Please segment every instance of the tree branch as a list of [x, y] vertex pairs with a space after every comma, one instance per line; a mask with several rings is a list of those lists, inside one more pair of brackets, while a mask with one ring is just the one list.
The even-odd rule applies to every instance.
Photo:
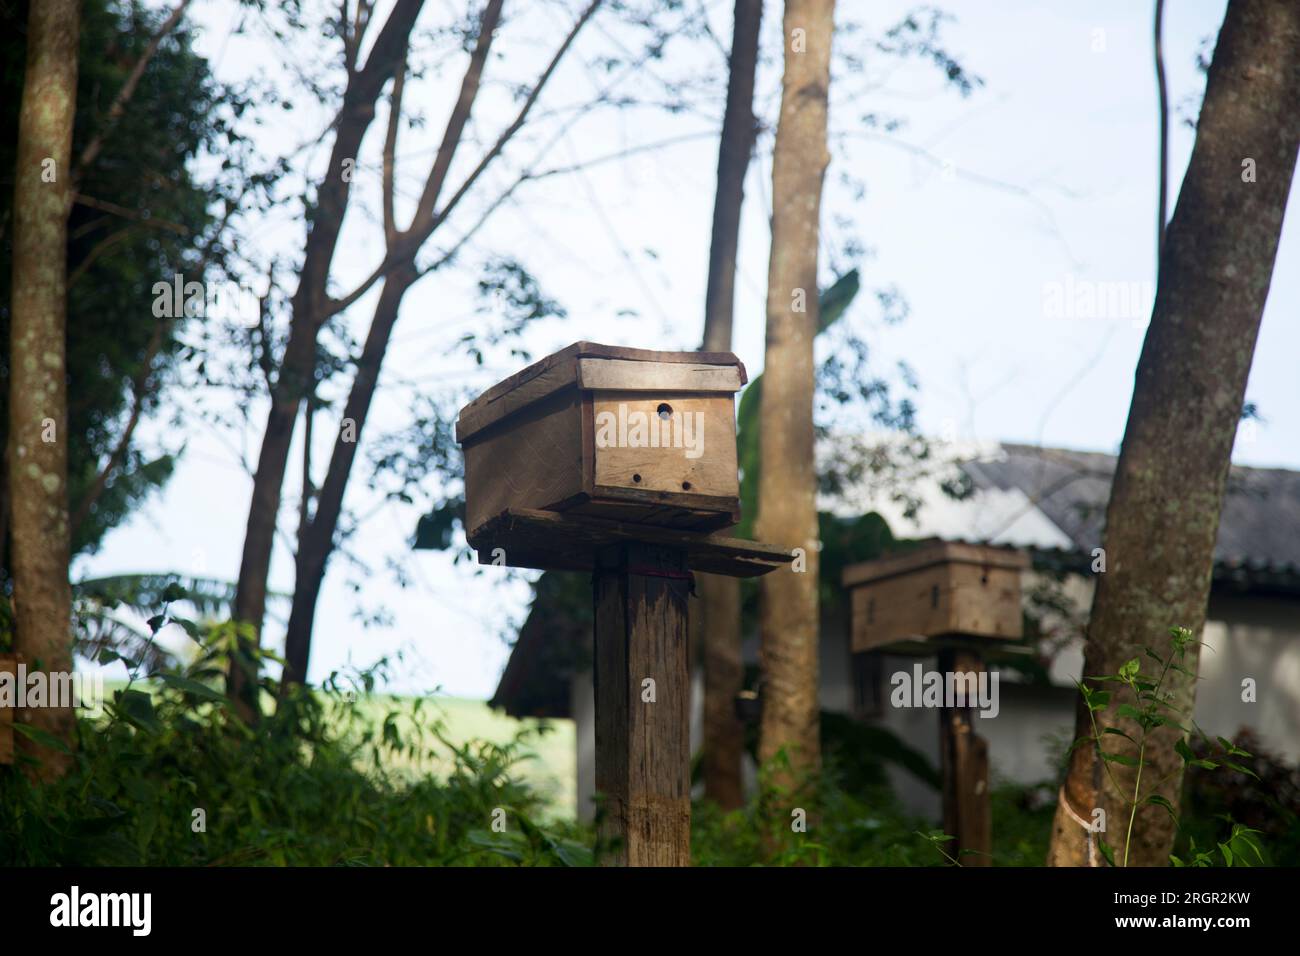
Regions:
[[482, 72], [500, 17], [503, 0], [489, 0], [481, 18], [479, 32], [474, 50], [464, 76], [458, 98], [450, 116], [408, 232], [419, 234], [430, 229], [434, 219], [434, 206], [445, 182], [455, 151], [459, 145], [479, 89]]
[[382, 187], [383, 223], [386, 247], [391, 247], [396, 240], [398, 232], [395, 222], [394, 199], [395, 152], [401, 113], [401, 105], [407, 64], [405, 56], [396, 71], [391, 97], [388, 122], [383, 150]]
[[[389, 248], [383, 260], [361, 284], [343, 298], [331, 300], [325, 307], [325, 318], [340, 313], [356, 302], [382, 277], [404, 262], [411, 263], [422, 245], [450, 213], [522, 126], [544, 87], [580, 31], [604, 1], [592, 0], [571, 29], [532, 89], [514, 120], [500, 135], [441, 211], [423, 220], [418, 210], [410, 228], [399, 237], [398, 246]], [[425, 193], [429, 192], [439, 162], [436, 158]], [[439, 181], [434, 192], [434, 201], [442, 185]]]
[[180, 21], [191, 0], [180, 0], [170, 15], [153, 35], [122, 87], [113, 100], [104, 123], [82, 152], [72, 173], [71, 180], [74, 187], [101, 152], [105, 141], [124, 112], [136, 89], [148, 65], [165, 37], [170, 34]]
[[125, 428], [108, 460], [97, 476], [91, 487], [71, 517], [70, 522], [71, 533], [75, 535], [106, 488], [110, 476], [124, 458], [134, 431], [140, 419], [143, 407], [145, 384], [150, 374], [152, 363], [161, 348], [164, 329], [170, 320], [163, 318], [154, 328], [139, 370], [133, 381], [133, 397], [131, 413]]

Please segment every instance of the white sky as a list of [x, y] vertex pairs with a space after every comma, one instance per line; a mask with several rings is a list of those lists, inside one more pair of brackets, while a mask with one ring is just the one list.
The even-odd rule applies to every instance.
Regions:
[[[1157, 112], [1151, 53], [1151, 4], [1120, 0], [1081, 4], [965, 0], [942, 5], [957, 18], [944, 28], [944, 44], [987, 85], [966, 100], [942, 89], [934, 68], [883, 62], [854, 35], [837, 36], [838, 52], [857, 47], [872, 75], [833, 78], [832, 127], [854, 136], [833, 153], [822, 220], [844, 220], [874, 255], [862, 263], [865, 289], [896, 284], [912, 312], [900, 326], [874, 322], [871, 298], [863, 294], [848, 317], [866, 331], [882, 370], [903, 359], [918, 373], [920, 421], [925, 432], [1115, 452], [1122, 436], [1145, 319], [1050, 318], [1044, 301], [1052, 284], [1153, 282]], [[518, 360], [479, 369], [448, 352], [448, 342], [482, 322], [473, 295], [475, 254], [501, 253], [519, 258], [570, 316], [529, 333], [535, 358], [578, 339], [655, 348], [694, 348], [700, 338], [721, 99], [704, 116], [649, 110], [605, 112], [577, 123], [558, 141], [541, 168], [568, 165], [663, 140], [682, 140], [659, 151], [528, 185], [475, 236], [464, 269], [427, 277], [408, 294], [363, 441], [407, 423], [414, 395], [453, 386], [477, 391], [517, 369]], [[500, 570], [453, 566], [447, 556], [405, 548], [423, 506], [379, 505], [357, 468], [347, 505], [364, 519], [350, 548], [374, 570], [357, 595], [345, 584], [357, 575], [336, 555], [318, 609], [310, 678], [402, 651], [392, 689], [489, 697], [509, 651], [502, 637], [524, 612], [525, 583], [503, 583]], [[247, 432], [219, 432], [197, 421], [180, 437], [155, 422], [143, 438], [187, 449], [170, 486], [73, 569], [76, 576], [153, 570], [236, 578], [251, 483], [238, 455], [254, 461], [266, 410], [260, 405]], [[1252, 436], [1238, 435], [1237, 463], [1300, 468], [1300, 329], [1300, 238], [1293, 214], [1286, 222], [1247, 396], [1264, 417]], [[748, 178], [738, 277], [734, 347], [753, 375], [762, 369], [771, 133]], [[321, 62], [328, 41], [303, 38], [289, 56], [231, 28], [240, 14], [232, 2], [200, 0], [193, 12], [203, 29], [200, 47], [226, 81], [260, 72], [287, 85], [284, 63]], [[570, 18], [554, 5], [507, 0], [505, 23], [486, 79], [526, 82], [553, 49]], [[382, 107], [365, 147], [335, 272], [342, 290], [370, 271], [383, 249], [373, 210], [379, 187], [375, 160], [387, 110]], [[1217, 34], [1224, 0], [1169, 2], [1164, 44], [1171, 105], [1200, 95], [1203, 81], [1193, 62], [1202, 39]], [[428, 115], [424, 131], [403, 132], [398, 151], [406, 218], [459, 78], [462, 58], [407, 89], [407, 103]], [[585, 32], [538, 106], [544, 112], [584, 101], [598, 75], [581, 63], [636, 38], [607, 16]], [[258, 136], [268, 156], [294, 148], [325, 125], [326, 112], [298, 98]], [[247, 233], [245, 243], [262, 255], [301, 256], [302, 222], [274, 216]], [[717, 47], [702, 40], [671, 47], [657, 74], [724, 76]], [[767, 3], [759, 109], [774, 125], [780, 48], [779, 6]], [[472, 134], [489, 143], [515, 109], [499, 86], [488, 86], [476, 108]], [[842, 2], [840, 18], [859, 17], [877, 33], [900, 18], [911, 4]], [[557, 129], [552, 118], [486, 178], [498, 188]], [[893, 139], [858, 136], [857, 116], [870, 110], [900, 115], [908, 124]], [[1192, 143], [1192, 132], [1176, 120], [1171, 130], [1171, 213]], [[295, 446], [286, 487], [282, 529], [292, 538], [301, 453]], [[709, 22], [729, 45], [731, 0], [706, 0]], [[283, 545], [276, 551], [271, 588], [292, 590], [292, 559]], [[314, 453], [320, 480], [336, 426], [321, 419]], [[363, 628], [354, 616], [359, 606], [391, 614], [393, 626]], [[352, 335], [363, 339], [373, 295], [350, 313]], [[459, 182], [482, 149], [467, 142], [450, 177]], [[618, 89], [653, 94], [654, 85], [635, 75]], [[266, 629], [271, 644], [281, 639], [285, 607]], [[866, 183], [861, 199], [839, 180], [843, 172]], [[428, 5], [425, 23], [445, 16], [449, 3]], [[411, 580], [403, 590], [387, 567], [391, 559]], [[307, 153], [317, 176], [326, 152]], [[226, 407], [216, 395], [196, 397], [212, 408]]]

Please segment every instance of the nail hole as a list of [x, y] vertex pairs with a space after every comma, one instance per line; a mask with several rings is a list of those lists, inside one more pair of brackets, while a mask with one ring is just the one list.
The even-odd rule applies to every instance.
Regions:
[[662, 403], [657, 406], [657, 411], [659, 418], [666, 420], [672, 417], [672, 409], [670, 405], [666, 403]]
[[682, 489], [686, 491], [690, 490], [692, 486], [689, 481], [683, 481], [682, 484]]
[[642, 480], [642, 476], [639, 474], [634, 474], [633, 479], [634, 483], [640, 483]]

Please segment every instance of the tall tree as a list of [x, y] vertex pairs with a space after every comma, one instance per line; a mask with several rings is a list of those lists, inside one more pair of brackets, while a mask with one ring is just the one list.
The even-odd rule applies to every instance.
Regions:
[[[752, 110], [763, 0], [736, 0], [726, 103], [721, 132], [706, 291], [703, 351], [730, 351], [734, 308], [734, 283], [745, 178], [757, 135], [757, 121]], [[704, 692], [703, 727], [705, 794], [727, 810], [743, 803], [741, 765], [745, 736], [734, 705], [743, 684], [740, 586], [737, 578], [700, 574], [696, 632], [703, 646]]]
[[[371, 4], [358, 0], [354, 16], [348, 15], [349, 3], [342, 4], [338, 27], [343, 43], [347, 82], [333, 127], [335, 135], [325, 176], [319, 184], [310, 214], [298, 286], [292, 299], [289, 335], [277, 370], [253, 484], [234, 605], [234, 619], [252, 631], [252, 642], [258, 641], [265, 612], [268, 575], [291, 442], [298, 411], [313, 384], [319, 335], [324, 322], [338, 310], [328, 291], [331, 268], [350, 197], [352, 179], [351, 170], [376, 111], [377, 99], [406, 57], [410, 36], [424, 0], [396, 0], [362, 65], [359, 52], [371, 22]], [[257, 714], [256, 662], [240, 657], [231, 663], [228, 690], [243, 718], [252, 720]]]
[[802, 552], [793, 569], [766, 576], [761, 583], [760, 622], [764, 690], [759, 756], [765, 763], [784, 750], [790, 761], [790, 781], [797, 783], [820, 764], [818, 688], [819, 613], [818, 594], [818, 522], [815, 498], [813, 403], [815, 383], [813, 344], [818, 327], [818, 252], [821, 193], [829, 156], [827, 141], [828, 98], [834, 10], [834, 0], [789, 0], [785, 6], [783, 29], [785, 48], [781, 104], [773, 158], [772, 235], [769, 267], [758, 517], [755, 530], [759, 539], [776, 542]]
[[[493, 38], [501, 19], [503, 0], [487, 0], [480, 17], [476, 39], [438, 149], [431, 163], [414, 213], [406, 229], [397, 228], [394, 207], [394, 155], [400, 117], [403, 74], [398, 73], [391, 105], [383, 159], [383, 219], [387, 250], [382, 262], [358, 288], [329, 307], [333, 313], [345, 309], [377, 281], [382, 285], [315, 509], [303, 534], [296, 562], [297, 577], [286, 637], [284, 688], [306, 679], [315, 613], [328, 559], [332, 554], [347, 485], [355, 462], [358, 439], [364, 427], [404, 296], [415, 282], [451, 258], [458, 244], [428, 267], [417, 266], [417, 258], [426, 243], [472, 190], [509, 143], [525, 125], [536, 102], [581, 31], [604, 1], [589, 0], [524, 98], [516, 114], [457, 187], [447, 191], [450, 170], [475, 103]], [[488, 215], [500, 203], [489, 204]]]
[[[1171, 657], [1170, 626], [1185, 626], [1198, 635], [1204, 627], [1218, 526], [1233, 445], [1300, 144], [1300, 6], [1266, 0], [1231, 0], [1218, 38], [1189, 166], [1166, 235], [1153, 313], [1136, 372], [1134, 393], [1108, 507], [1103, 541], [1107, 570], [1098, 577], [1087, 634], [1085, 676], [1112, 674], [1148, 646], [1164, 659]], [[1056, 813], [1048, 862], [1053, 865], [1101, 865], [1093, 839], [1102, 837], [1112, 849], [1125, 839], [1117, 822], [1128, 818], [1122, 793], [1133, 794], [1136, 769], [1110, 761], [1113, 783], [1092, 745], [1075, 748]], [[1164, 725], [1147, 740], [1143, 781], [1160, 781], [1153, 792], [1176, 805], [1184, 767], [1175, 747], [1184, 732]], [[1160, 806], [1139, 809], [1128, 865], [1167, 865], [1176, 832], [1171, 819]], [[1192, 676], [1173, 672], [1168, 683], [1174, 705], [1190, 715], [1196, 697]], [[1114, 726], [1137, 738], [1135, 722], [1116, 713], [1118, 701], [1097, 717], [1099, 726]], [[1094, 808], [1104, 809], [1108, 833], [1091, 835], [1078, 821], [1091, 820]], [[1107, 751], [1133, 759], [1137, 750], [1118, 735], [1107, 735]], [[1090, 737], [1090, 716], [1080, 698], [1075, 735]]]
[[[71, 671], [71, 594], [68, 576], [70, 542], [67, 483], [66, 297], [67, 215], [71, 184], [71, 147], [76, 104], [80, 4], [75, 0], [52, 0], [30, 4], [27, 55], [19, 123], [13, 210], [13, 273], [10, 335], [8, 467], [16, 624], [15, 649], [33, 667], [48, 671]], [[71, 744], [73, 715], [71, 707], [45, 707], [28, 710], [25, 720], [38, 730]], [[24, 740], [23, 747], [40, 761], [33, 773], [46, 780], [61, 776], [71, 763], [66, 752]]]

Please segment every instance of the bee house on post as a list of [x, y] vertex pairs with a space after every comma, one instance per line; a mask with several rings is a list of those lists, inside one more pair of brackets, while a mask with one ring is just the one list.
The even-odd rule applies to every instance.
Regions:
[[456, 435], [465, 452], [466, 530], [471, 537], [482, 525], [508, 508], [551, 511], [687, 530], [706, 531], [733, 526], [739, 519], [739, 493], [735, 439], [734, 393], [747, 381], [743, 364], [731, 353], [663, 352], [579, 342], [532, 365], [489, 389], [459, 412]]
[[690, 680], [687, 649], [688, 598], [696, 571], [741, 577], [758, 576], [789, 565], [790, 549], [712, 533], [740, 520], [734, 394], [746, 381], [744, 366], [730, 353], [648, 351], [578, 342], [495, 385], [460, 411], [456, 433], [465, 454], [465, 532], [481, 563], [549, 570], [589, 571], [592, 575], [596, 786], [603, 799], [602, 845], [609, 848], [601, 862], [633, 866], [682, 866], [690, 863]]
[[1027, 555], [1007, 548], [954, 542], [936, 542], [905, 553], [849, 566], [843, 571], [842, 582], [851, 596], [851, 648], [854, 653], [884, 648], [896, 653], [930, 654], [946, 638], [983, 641], [1018, 640], [1022, 635], [1020, 573], [1029, 567]]
[[[995, 696], [998, 682], [984, 672], [983, 648], [1022, 637], [1021, 573], [1030, 566], [1027, 554], [1006, 548], [937, 541], [908, 552], [846, 567], [841, 582], [850, 592], [850, 643], [853, 653], [876, 651], [917, 656], [937, 655], [938, 671], [934, 685], [950, 690], [939, 696], [939, 750], [943, 787], [943, 829], [956, 840], [946, 851], [966, 866], [991, 865], [991, 816], [988, 743], [975, 732], [974, 704], [992, 688]], [[890, 679], [903, 689], [906, 674]], [[920, 678], [921, 664], [914, 665]]]

